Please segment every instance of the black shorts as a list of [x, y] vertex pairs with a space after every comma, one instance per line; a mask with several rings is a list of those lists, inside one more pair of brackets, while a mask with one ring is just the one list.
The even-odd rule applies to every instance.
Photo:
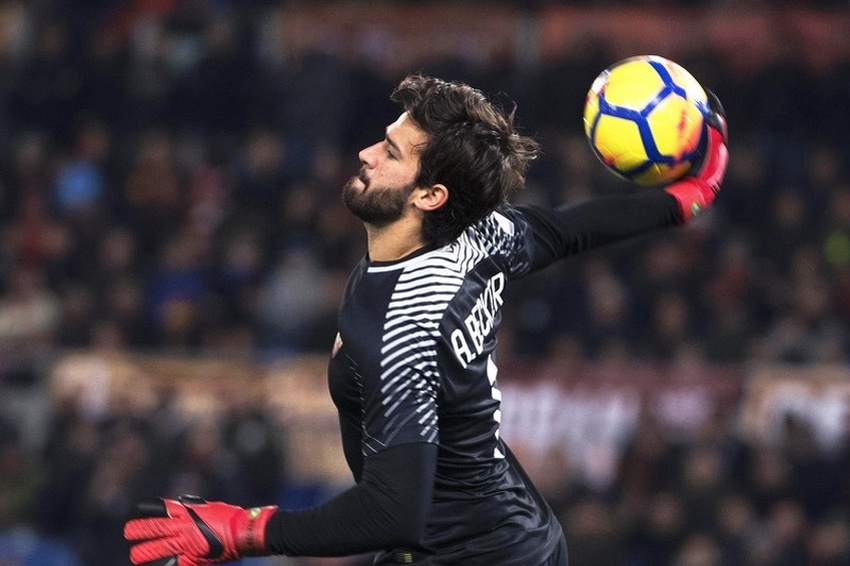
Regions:
[[568, 554], [566, 540], [562, 535], [559, 545], [550, 557], [546, 561], [543, 566], [568, 566]]
[[[393, 552], [384, 552], [377, 555], [374, 562], [375, 565], [384, 565], [407, 564], [414, 566], [424, 566], [432, 563], [427, 556], [415, 552], [398, 550]], [[562, 535], [559, 545], [552, 554], [541, 566], [568, 566], [568, 557], [566, 541]], [[495, 564], [492, 566], [499, 566]]]

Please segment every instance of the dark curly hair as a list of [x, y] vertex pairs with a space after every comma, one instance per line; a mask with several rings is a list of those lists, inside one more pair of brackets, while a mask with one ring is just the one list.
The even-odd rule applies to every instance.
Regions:
[[403, 79], [392, 92], [390, 99], [400, 104], [412, 119], [427, 135], [427, 141], [420, 150], [420, 167], [416, 181], [419, 186], [446, 185], [449, 190], [448, 202], [443, 206], [426, 214], [422, 234], [429, 243], [443, 245], [458, 237], [466, 228], [506, 202], [512, 191], [523, 185], [529, 165], [539, 154], [541, 146], [532, 138], [520, 135], [514, 127], [514, 110], [507, 114], [489, 101], [481, 91], [465, 84], [414, 74]]

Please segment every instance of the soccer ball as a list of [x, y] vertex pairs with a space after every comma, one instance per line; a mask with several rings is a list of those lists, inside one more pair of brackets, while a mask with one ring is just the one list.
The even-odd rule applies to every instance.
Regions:
[[708, 108], [706, 92], [692, 74], [675, 62], [659, 56], [641, 55], [619, 61], [602, 72], [592, 84], [586, 99], [583, 116], [585, 132], [593, 151], [607, 168], [619, 176], [640, 185], [658, 185], [670, 183], [687, 173], [699, 154], [704, 129], [703, 124]]

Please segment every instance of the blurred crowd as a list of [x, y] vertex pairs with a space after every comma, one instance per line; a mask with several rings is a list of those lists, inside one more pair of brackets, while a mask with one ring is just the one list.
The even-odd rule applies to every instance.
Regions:
[[[365, 249], [358, 224], [339, 204], [340, 186], [358, 169], [357, 150], [376, 140], [397, 111], [387, 97], [398, 78], [366, 57], [346, 58], [321, 47], [275, 56], [282, 48], [275, 17], [262, 17], [267, 2], [191, 2], [131, 3], [122, 11], [106, 1], [87, 3], [86, 18], [74, 10], [37, 12], [21, 2], [0, 6], [0, 23], [11, 31], [0, 46], [0, 350], [23, 353], [41, 348], [103, 347], [191, 351], [228, 351], [273, 357], [306, 351], [325, 351], [333, 339], [335, 310], [346, 275]], [[666, 231], [620, 248], [575, 259], [518, 286], [507, 330], [519, 355], [542, 355], [553, 340], [573, 336], [590, 357], [615, 348], [644, 357], [671, 357], [682, 347], [698, 347], [711, 361], [738, 362], [752, 356], [798, 362], [842, 360], [850, 314], [850, 208], [846, 151], [850, 129], [850, 55], [825, 69], [811, 69], [793, 55], [792, 40], [773, 46], [760, 68], [741, 70], [706, 45], [679, 60], [722, 98], [730, 117], [733, 158], [724, 191], [711, 215], [689, 229]], [[568, 204], [606, 191], [631, 190], [600, 167], [583, 140], [580, 112], [588, 84], [619, 55], [606, 51], [604, 42], [588, 40], [581, 48], [531, 67], [505, 58], [485, 65], [462, 58], [424, 61], [418, 70], [473, 83], [505, 105], [516, 103], [521, 127], [542, 140], [546, 153], [515, 200]]]
[[[45, 353], [73, 349], [227, 354], [268, 360], [327, 350], [334, 339], [336, 310], [348, 272], [365, 251], [361, 226], [339, 204], [340, 187], [358, 168], [357, 151], [380, 137], [397, 112], [387, 96], [399, 78], [366, 59], [319, 49], [281, 54], [273, 1], [35, 1], [0, 3], [0, 387], [32, 383]], [[806, 65], [790, 40], [773, 46], [757, 68], [741, 69], [706, 43], [678, 60], [720, 96], [729, 114], [732, 161], [724, 188], [713, 210], [686, 229], [670, 230], [566, 262], [516, 284], [506, 305], [503, 346], [512, 357], [539, 359], [567, 347], [589, 360], [618, 356], [667, 361], [691, 355], [714, 365], [761, 361], [846, 365], [850, 327], [850, 55], [824, 69]], [[740, 445], [727, 425], [702, 442], [682, 445], [650, 426], [637, 430], [616, 492], [596, 493], [557, 475], [551, 492], [571, 532], [574, 564], [709, 566], [850, 565], [847, 455], [806, 451], [805, 432], [789, 423], [795, 443], [769, 450]], [[93, 420], [73, 408], [59, 407], [47, 441], [35, 455], [27, 451], [13, 422], [0, 428], [0, 533], [28, 524], [58, 541], [53, 564], [114, 565], [126, 560], [118, 524], [133, 497], [163, 485], [247, 503], [281, 497], [274, 480], [246, 494], [258, 468], [244, 453], [257, 450], [255, 431], [274, 435], [277, 424], [239, 407], [216, 423], [183, 424], [165, 396], [155, 411], [130, 418], [119, 411]], [[603, 170], [586, 146], [580, 118], [585, 92], [597, 73], [619, 57], [598, 40], [531, 67], [506, 58], [486, 65], [460, 57], [425, 61], [415, 70], [469, 82], [516, 108], [521, 128], [542, 140], [545, 150], [516, 202], [571, 203], [599, 194], [633, 190]], [[27, 540], [0, 538], [0, 563], [18, 565], [11, 550]], [[263, 462], [281, 455], [259, 452]]]
[[850, 452], [826, 453], [818, 450], [811, 428], [793, 419], [787, 419], [783, 444], [771, 447], [742, 442], [722, 416], [693, 438], [677, 440], [651, 419], [643, 420], [629, 438], [628, 448], [620, 459], [612, 489], [601, 491], [586, 483], [563, 481], [561, 470], [570, 468], [564, 458], [552, 457], [536, 472], [548, 498], [562, 519], [568, 538], [571, 564], [609, 566], [838, 566], [850, 564], [850, 521], [847, 514], [850, 503], [850, 484], [846, 471], [850, 462]]
[[[766, 443], [738, 434], [737, 409], [714, 410], [701, 423], [673, 429], [652, 411], [642, 412], [635, 424], [622, 432], [622, 450], [600, 441], [610, 423], [601, 415], [571, 434], [588, 437], [584, 473], [580, 472], [579, 455], [554, 444], [541, 458], [530, 452], [517, 428], [511, 427], [509, 441], [566, 529], [572, 566], [845, 566], [850, 564], [850, 447], [845, 441], [825, 450], [810, 422], [789, 416], [782, 421], [777, 443]], [[43, 445], [33, 451], [12, 421], [0, 420], [0, 562], [5, 566], [111, 566], [129, 563], [121, 530], [135, 503], [145, 497], [196, 494], [245, 506], [276, 503], [286, 508], [309, 507], [333, 496], [349, 484], [293, 480], [285, 435], [287, 423], [261, 398], [245, 393], [251, 385], [233, 381], [215, 411], [188, 411], [166, 386], [147, 399], [148, 390], [94, 412], [93, 406], [73, 397], [54, 397]], [[371, 564], [369, 555], [338, 559], [273, 557], [243, 561], [244, 566], [363, 566]], [[569, 411], [599, 412], [592, 403], [585, 407], [580, 394], [570, 400]], [[506, 393], [506, 403], [516, 402], [517, 385]], [[572, 360], [572, 368], [581, 371], [583, 362]], [[328, 446], [316, 444], [313, 450], [328, 450]]]

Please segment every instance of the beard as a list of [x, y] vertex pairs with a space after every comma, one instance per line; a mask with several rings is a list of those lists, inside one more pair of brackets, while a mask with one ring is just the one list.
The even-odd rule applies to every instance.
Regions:
[[[346, 207], [363, 222], [376, 226], [385, 226], [399, 219], [403, 214], [409, 196], [416, 186], [415, 182], [399, 187], [371, 187], [362, 174], [351, 178], [345, 185], [342, 192], [342, 200]], [[356, 182], [358, 180], [363, 184], [364, 188], [360, 189]]]

